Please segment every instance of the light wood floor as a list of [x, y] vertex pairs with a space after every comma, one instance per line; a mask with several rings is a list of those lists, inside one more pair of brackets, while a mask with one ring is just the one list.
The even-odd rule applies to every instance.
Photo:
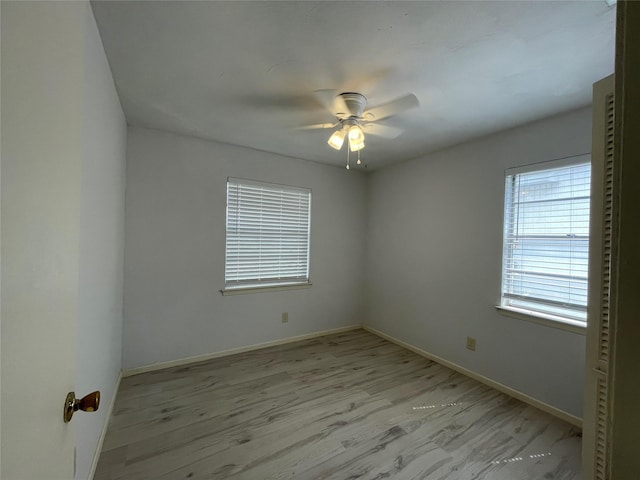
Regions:
[[123, 379], [94, 480], [119, 479], [240, 479], [244, 480], [289, 479], [309, 480], [313, 479], [544, 480], [581, 479], [579, 471], [581, 440], [578, 429], [534, 408], [362, 330], [348, 332], [130, 377]]

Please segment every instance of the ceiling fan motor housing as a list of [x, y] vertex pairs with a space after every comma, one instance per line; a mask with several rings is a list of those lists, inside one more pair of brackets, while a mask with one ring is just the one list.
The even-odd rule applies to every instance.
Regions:
[[339, 95], [344, 101], [349, 111], [347, 112], [336, 112], [336, 116], [341, 120], [345, 120], [351, 118], [361, 119], [367, 102], [366, 97], [360, 93], [352, 92], [344, 92]]

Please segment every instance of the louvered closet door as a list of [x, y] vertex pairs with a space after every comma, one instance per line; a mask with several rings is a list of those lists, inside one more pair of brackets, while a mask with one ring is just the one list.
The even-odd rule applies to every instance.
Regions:
[[588, 315], [586, 365], [587, 369], [583, 431], [583, 464], [585, 480], [609, 480], [608, 459], [609, 454], [608, 437], [611, 416], [608, 386], [611, 367], [610, 362], [614, 325], [611, 299], [614, 288], [611, 262], [616, 236], [616, 211], [617, 173], [614, 163], [614, 79], [612, 75], [594, 84], [593, 97], [592, 177], [590, 237]]

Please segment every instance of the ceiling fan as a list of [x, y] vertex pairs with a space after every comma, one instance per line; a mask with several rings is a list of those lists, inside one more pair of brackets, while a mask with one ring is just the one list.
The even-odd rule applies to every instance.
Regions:
[[[313, 95], [336, 118], [336, 122], [310, 125], [300, 127], [300, 129], [336, 129], [328, 140], [328, 145], [337, 150], [341, 149], [347, 138], [350, 152], [358, 152], [365, 147], [365, 133], [392, 139], [403, 133], [400, 129], [375, 123], [380, 120], [390, 117], [419, 106], [419, 102], [416, 96], [412, 94], [405, 95], [367, 110], [367, 99], [363, 94], [355, 92], [344, 92], [338, 94], [336, 90], [316, 90]], [[347, 169], [349, 169], [349, 160], [347, 160]], [[358, 156], [358, 164], [361, 163]]]

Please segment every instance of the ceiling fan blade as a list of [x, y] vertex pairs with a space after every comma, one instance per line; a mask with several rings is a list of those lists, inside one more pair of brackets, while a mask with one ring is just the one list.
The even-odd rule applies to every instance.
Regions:
[[317, 101], [330, 113], [335, 116], [335, 101], [337, 94], [337, 90], [327, 89], [322, 90], [317, 90], [313, 92], [313, 94]]
[[403, 131], [403, 130], [393, 127], [382, 125], [369, 123], [365, 123], [363, 126], [364, 132], [367, 134], [375, 135], [391, 139], [398, 137]]
[[317, 90], [314, 92], [314, 96], [321, 105], [334, 116], [342, 119], [347, 118], [351, 115], [350, 110], [342, 96], [337, 94], [337, 90], [327, 89], [325, 90]]
[[303, 130], [322, 129], [327, 129], [335, 127], [340, 124], [338, 123], [323, 123], [319, 124], [315, 124], [296, 127], [296, 130]]
[[375, 121], [389, 117], [419, 106], [419, 101], [415, 95], [411, 94], [408, 94], [370, 109], [363, 113], [363, 119], [366, 121]]
[[343, 119], [347, 118], [351, 116], [350, 110], [345, 101], [343, 96], [339, 95], [334, 98], [334, 113], [338, 118]]

